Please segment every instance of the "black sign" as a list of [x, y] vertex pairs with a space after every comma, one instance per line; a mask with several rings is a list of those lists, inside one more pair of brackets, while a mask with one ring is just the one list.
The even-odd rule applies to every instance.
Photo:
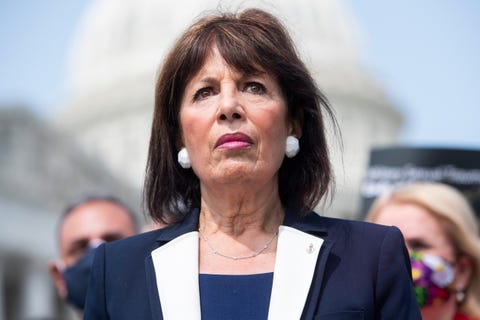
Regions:
[[371, 151], [369, 165], [361, 187], [362, 205], [359, 217], [364, 218], [372, 202], [376, 197], [397, 187], [415, 182], [441, 182], [455, 187], [461, 191], [471, 203], [478, 217], [480, 213], [480, 150], [447, 149], [400, 147], [390, 147], [388, 148], [376, 148]]

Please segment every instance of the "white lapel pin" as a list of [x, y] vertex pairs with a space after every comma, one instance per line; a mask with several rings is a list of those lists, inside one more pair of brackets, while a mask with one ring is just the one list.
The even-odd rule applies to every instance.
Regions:
[[314, 247], [313, 243], [310, 243], [306, 250], [308, 254], [309, 252], [309, 254], [313, 253], [314, 249]]

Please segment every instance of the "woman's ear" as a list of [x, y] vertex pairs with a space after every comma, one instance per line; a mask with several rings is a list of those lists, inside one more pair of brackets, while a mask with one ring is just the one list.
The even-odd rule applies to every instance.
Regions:
[[455, 286], [455, 290], [460, 291], [465, 291], [470, 281], [473, 270], [473, 266], [471, 258], [465, 255], [461, 255], [458, 259], [455, 266], [455, 280], [454, 282]]
[[175, 140], [175, 146], [177, 150], [178, 150], [182, 149], [185, 145], [183, 140], [183, 136], [182, 132], [178, 132], [177, 136]]
[[290, 124], [288, 135], [292, 135], [298, 138], [299, 140], [302, 135], [302, 128], [299, 120], [292, 120], [291, 119]]

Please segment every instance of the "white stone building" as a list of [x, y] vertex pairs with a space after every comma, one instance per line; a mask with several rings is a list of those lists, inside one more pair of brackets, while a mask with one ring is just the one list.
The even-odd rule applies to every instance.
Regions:
[[59, 302], [48, 274], [48, 262], [58, 255], [56, 245], [57, 221], [63, 209], [70, 203], [83, 195], [94, 194], [114, 194], [123, 199], [133, 207], [138, 206], [139, 198], [137, 191], [121, 183], [109, 173], [108, 169], [88, 157], [70, 140], [30, 113], [18, 108], [0, 108], [0, 115], [0, 319], [53, 319], [59, 316], [64, 320], [68, 312]]

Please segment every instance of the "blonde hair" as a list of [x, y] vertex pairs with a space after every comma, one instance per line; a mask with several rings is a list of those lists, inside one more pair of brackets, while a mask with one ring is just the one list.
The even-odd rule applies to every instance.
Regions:
[[443, 225], [446, 233], [451, 240], [453, 245], [457, 252], [470, 258], [472, 263], [473, 268], [470, 281], [465, 291], [465, 302], [459, 307], [466, 315], [473, 316], [480, 316], [480, 249], [479, 228], [473, 209], [461, 192], [450, 186], [439, 183], [413, 183], [399, 188], [376, 199], [373, 203], [366, 217], [366, 221], [375, 222], [379, 214], [386, 205], [392, 203], [406, 203], [418, 205], [428, 210], [434, 216], [444, 222]]

